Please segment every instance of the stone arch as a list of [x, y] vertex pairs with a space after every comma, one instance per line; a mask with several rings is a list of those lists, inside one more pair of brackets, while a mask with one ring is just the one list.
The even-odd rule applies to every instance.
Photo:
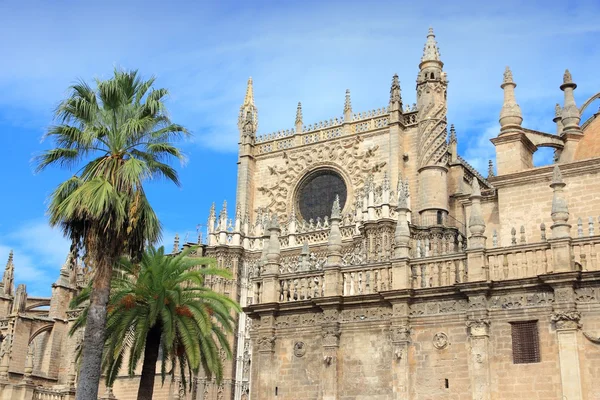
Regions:
[[30, 337], [28, 341], [28, 344], [31, 344], [36, 338], [38, 336], [42, 333], [45, 332], [50, 332], [53, 328], [54, 327], [53, 324], [47, 324], [37, 329]]
[[600, 99], [600, 92], [597, 93], [589, 98], [581, 107], [579, 110], [580, 115], [584, 115], [583, 114], [586, 109], [594, 100], [599, 99]]

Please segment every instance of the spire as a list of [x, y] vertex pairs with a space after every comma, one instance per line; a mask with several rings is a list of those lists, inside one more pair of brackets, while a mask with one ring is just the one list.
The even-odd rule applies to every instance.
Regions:
[[578, 87], [573, 81], [571, 74], [568, 69], [564, 72], [563, 83], [560, 88], [564, 93], [564, 106], [561, 113], [561, 120], [563, 127], [563, 134], [570, 133], [583, 134], [579, 125], [581, 117], [578, 107], [576, 105], [574, 97], [574, 90]]
[[12, 295], [14, 291], [13, 285], [14, 283], [14, 254], [11, 248], [3, 276], [2, 284], [3, 286], [3, 294], [8, 295]]
[[246, 94], [244, 100], [243, 106], [247, 106], [249, 105], [254, 106], [253, 84], [253, 82], [252, 77], [249, 77], [247, 84]]
[[451, 124], [450, 128], [449, 141], [450, 143], [455, 142], [457, 142], [457, 139], [456, 132], [454, 124]]
[[509, 67], [507, 66], [504, 73], [501, 87], [504, 91], [504, 100], [500, 115], [501, 134], [507, 132], [519, 131], [522, 130], [521, 125], [523, 119], [520, 107], [516, 101], [514, 90], [517, 85], [514, 82], [512, 73]]
[[302, 107], [301, 102], [298, 102], [296, 113], [295, 125], [296, 127], [296, 133], [300, 133], [302, 132], [303, 124], [303, 120]]
[[390, 96], [389, 105], [390, 111], [398, 111], [402, 112], [402, 104], [401, 91], [399, 79], [397, 74], [394, 73], [390, 90]]
[[435, 39], [435, 35], [432, 27], [430, 27], [428, 33], [426, 41], [424, 48], [423, 55], [421, 59], [421, 64], [428, 61], [432, 61], [441, 62], [440, 54], [437, 42]]
[[336, 195], [332, 208], [331, 217], [331, 222], [335, 219], [339, 220], [341, 219], [341, 215], [340, 202], [339, 195]]
[[258, 111], [254, 103], [253, 84], [252, 78], [250, 77], [247, 83], [247, 87], [244, 101], [240, 108], [240, 112], [238, 118], [238, 127], [242, 136], [254, 136], [258, 128]]
[[564, 188], [566, 185], [563, 180], [559, 165], [554, 165], [552, 180], [550, 186], [553, 190], [553, 196], [551, 213], [551, 217], [554, 223], [551, 227], [553, 238], [569, 237], [571, 225], [568, 224], [569, 214], [567, 201], [564, 196]]
[[495, 176], [494, 171], [493, 161], [491, 160], [492, 159], [488, 160], [488, 179]]
[[345, 95], [344, 112], [344, 122], [351, 122], [352, 120], [352, 107], [351, 103], [350, 90], [346, 89]]

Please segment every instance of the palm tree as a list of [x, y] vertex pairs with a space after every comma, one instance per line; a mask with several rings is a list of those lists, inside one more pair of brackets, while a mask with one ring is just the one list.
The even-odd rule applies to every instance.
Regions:
[[185, 128], [170, 121], [166, 114], [164, 100], [168, 93], [166, 89], [153, 89], [154, 77], [143, 81], [136, 71], [115, 70], [110, 80], [96, 80], [95, 90], [82, 81], [72, 86], [70, 95], [58, 105], [55, 114], [58, 124], [50, 127], [45, 136], [53, 140], [54, 147], [36, 158], [37, 172], [53, 165], [70, 168], [81, 167], [73, 176], [58, 186], [51, 196], [48, 209], [50, 225], [61, 227], [64, 233], [79, 247], [85, 250], [84, 259], [93, 269], [94, 275], [84, 339], [81, 367], [76, 400], [97, 399], [103, 347], [105, 337], [106, 307], [109, 296], [112, 267], [123, 254], [138, 259], [145, 244], [160, 240], [161, 226], [145, 195], [143, 185], [148, 179], [165, 178], [179, 185], [178, 174], [167, 162], [174, 159], [183, 160], [183, 155], [173, 142], [189, 133]]
[[[149, 247], [143, 254], [138, 265], [125, 258], [115, 267], [109, 304], [106, 339], [103, 366], [107, 386], [112, 386], [123, 364], [126, 363], [129, 375], [133, 375], [142, 358], [143, 362], [137, 400], [152, 399], [156, 372], [156, 364], [161, 353], [161, 374], [163, 384], [167, 371], [173, 377], [178, 369], [185, 388], [186, 374], [189, 378], [198, 373], [201, 366], [208, 377], [214, 376], [219, 383], [222, 379], [223, 368], [218, 349], [223, 349], [227, 356], [231, 358], [231, 351], [226, 334], [233, 332], [234, 322], [232, 311], [240, 312], [239, 306], [227, 296], [214, 292], [204, 286], [206, 276], [231, 277], [228, 271], [213, 267], [214, 259], [188, 256], [196, 248], [188, 248], [176, 256], [164, 255], [164, 247], [159, 248]], [[72, 307], [79, 307], [88, 300], [84, 290], [72, 303]], [[72, 334], [85, 324], [85, 310], [70, 330]]]

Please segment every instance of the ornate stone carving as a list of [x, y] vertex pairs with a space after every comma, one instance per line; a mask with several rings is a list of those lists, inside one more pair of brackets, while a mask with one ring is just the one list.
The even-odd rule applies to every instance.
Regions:
[[599, 292], [598, 288], [590, 287], [580, 288], [575, 290], [575, 298], [576, 302], [581, 303], [597, 302], [599, 298]]
[[540, 292], [536, 293], [523, 295], [513, 295], [493, 296], [490, 300], [490, 309], [495, 309], [499, 308], [504, 309], [510, 309], [545, 306], [550, 306], [553, 302], [554, 297], [553, 293], [547, 292]]
[[572, 288], [570, 287], [563, 287], [559, 288], [555, 288], [554, 291], [554, 301], [557, 303], [567, 303], [574, 302], [575, 294]]
[[473, 296], [469, 297], [469, 308], [472, 309], [486, 309], [487, 307], [487, 300], [485, 295], [476, 295], [478, 296]]
[[446, 334], [443, 332], [439, 332], [434, 335], [433, 340], [433, 345], [436, 349], [440, 350], [446, 348], [449, 344], [448, 338]]
[[331, 325], [322, 327], [323, 347], [334, 347], [339, 346], [339, 338], [341, 334], [339, 326], [335, 325]]
[[415, 303], [410, 306], [409, 316], [414, 317], [416, 316], [444, 314], [459, 313], [466, 311], [468, 307], [467, 300], [448, 300], [435, 302], [423, 303]]
[[276, 175], [275, 184], [271, 186], [261, 186], [257, 189], [269, 198], [269, 203], [266, 207], [287, 219], [287, 204], [292, 204], [291, 196], [296, 183], [309, 169], [317, 165], [334, 165], [346, 173], [352, 181], [352, 187], [357, 188], [363, 185], [365, 175], [376, 167], [379, 171], [383, 165], [372, 165], [371, 160], [378, 149], [377, 145], [366, 150], [361, 149], [362, 138], [358, 136], [354, 138], [325, 143], [308, 149], [283, 153], [285, 165], [281, 167], [273, 167], [269, 168], [270, 175]]
[[470, 336], [487, 336], [489, 333], [490, 320], [486, 319], [478, 319], [474, 320], [470, 320], [466, 322], [466, 326], [467, 326]]
[[581, 326], [579, 322], [581, 318], [581, 314], [577, 311], [571, 310], [563, 311], [556, 312], [551, 315], [551, 321], [555, 323], [556, 330], [571, 329], [579, 329]]
[[339, 318], [339, 311], [336, 309], [326, 309], [324, 310], [323, 311], [321, 321], [326, 323], [333, 322], [338, 322]]
[[402, 325], [398, 326], [392, 326], [390, 331], [391, 335], [391, 340], [393, 343], [398, 342], [410, 342], [410, 334], [411, 330], [409, 326], [407, 325]]
[[272, 335], [263, 335], [257, 340], [258, 348], [259, 352], [273, 352], [275, 346], [276, 336]]
[[305, 343], [300, 341], [301, 342], [297, 342], [294, 344], [293, 353], [296, 357], [301, 357], [305, 355], [306, 351], [306, 347]]
[[378, 308], [356, 309], [347, 309], [342, 311], [341, 316], [341, 321], [344, 322], [367, 321], [384, 320], [388, 320], [392, 315], [392, 310], [386, 307], [376, 307]]

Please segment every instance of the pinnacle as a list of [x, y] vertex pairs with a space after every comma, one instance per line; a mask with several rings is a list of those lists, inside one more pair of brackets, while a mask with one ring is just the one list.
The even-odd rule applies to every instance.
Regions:
[[302, 124], [303, 118], [302, 111], [302, 107], [301, 102], [298, 102], [296, 113], [296, 117], [295, 122], [297, 124]]
[[346, 88], [345, 97], [344, 112], [352, 111], [351, 100], [350, 94], [350, 90]]
[[455, 124], [451, 124], [450, 129], [450, 142], [456, 142], [457, 140], [456, 131], [454, 125]]
[[564, 74], [563, 77], [563, 82], [564, 84], [573, 83], [572, 76], [568, 69], [566, 69]]
[[332, 207], [331, 218], [331, 219], [335, 219], [335, 218], [339, 219], [341, 215], [340, 202], [339, 195], [336, 195], [336, 197]]
[[563, 183], [562, 175], [560, 169], [558, 165], [555, 165], [553, 171], [552, 184], [559, 184]]
[[439, 50], [432, 27], [430, 27], [428, 33], [426, 42], [424, 48], [424, 52], [420, 62], [431, 61], [441, 61], [440, 56]]
[[505, 71], [503, 77], [503, 83], [514, 83], [513, 81], [513, 77], [512, 72], [509, 66], [506, 66]]
[[249, 77], [247, 84], [247, 88], [245, 97], [243, 105], [254, 105], [253, 86], [253, 82], [252, 77]]
[[561, 117], [562, 112], [562, 108], [559, 103], [556, 103], [555, 108], [555, 117]]

